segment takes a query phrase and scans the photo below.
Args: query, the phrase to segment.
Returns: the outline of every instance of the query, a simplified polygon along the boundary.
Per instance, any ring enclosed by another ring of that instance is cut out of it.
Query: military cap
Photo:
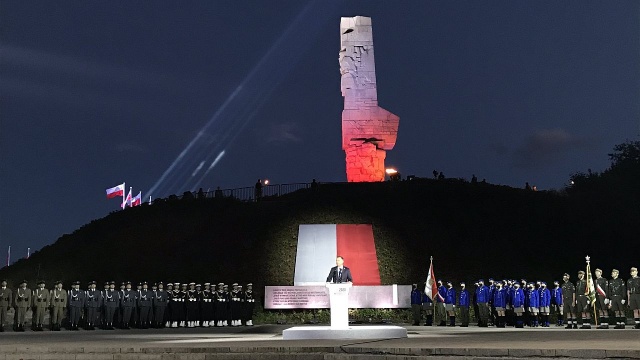
[[[218,282],[218,286],[224,286],[224,283],[220,282],[219,284]]]
[[[224,286],[223,284],[223,288],[228,288],[228,285],[225,284]]]
[[[598,268],[597,268],[593,271],[596,272],[601,272],[602,274],[602,270]]]
[[[212,284],[209,282],[204,283],[205,286],[209,286]]]
[[[74,285],[80,285],[80,281],[75,281],[71,284]]]
[[[585,272],[581,270],[577,272],[579,273],[577,274],[583,274],[584,276]]]
[[[139,284],[141,285],[148,285],[148,283],[149,282],[145,281],[141,283]]]
[[[27,280],[23,280],[19,283],[22,284],[27,284],[28,283]]]
[[[515,282],[514,284],[514,288],[515,286],[519,287],[520,285],[520,283],[519,282]]]
[[[187,285],[187,283],[182,283],[181,285],[184,287],[188,286]]]
[[[238,288],[242,288],[242,285],[238,285]]]
[[[95,285],[98,283],[95,281],[91,281],[87,284],[90,285]]]
[[[619,273],[619,270],[615,269],[612,269],[612,273],[613,272]]]
[[[563,277],[566,276],[571,276],[569,274],[565,272],[563,275]]]
[[[158,281],[155,285],[157,286],[160,285],[164,285],[162,281],[161,281],[159,283]]]
[[[177,285],[179,286],[181,284],[178,282],[176,282],[172,284]]]
[[[128,285],[131,285],[131,281],[126,281],[128,282],[122,284]]]
[[[639,270],[635,267],[631,267],[630,271],[637,271]]]
[[[103,284],[105,285],[109,285],[111,283],[107,281]]]
[[[238,283],[233,283],[232,286],[238,286]]]
[[[194,285],[197,287],[201,287],[203,285],[199,284]]]
[[[189,286],[196,285],[196,283],[195,282],[191,282],[190,281]]]
[[[529,286],[534,286],[534,283],[533,282],[529,282],[528,285]]]
[[[113,281],[113,280],[109,282],[109,285],[115,285],[116,284],[115,281]]]
[[[58,280],[56,281],[55,281],[54,285],[62,284],[62,281]]]
[[[543,281],[541,283],[542,286],[547,286],[547,283]]]
[[[126,282],[124,281],[122,281],[120,285],[122,286],[126,285]]]
[[[484,280],[483,279],[479,279],[478,282],[479,283],[484,283]]]
[[[245,285],[248,287],[254,285],[251,283],[249,283]]]

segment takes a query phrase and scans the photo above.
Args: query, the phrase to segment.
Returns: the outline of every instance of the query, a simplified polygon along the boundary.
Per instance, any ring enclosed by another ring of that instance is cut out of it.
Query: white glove
[[[621,304],[622,302],[623,306],[626,302],[626,300],[621,300]]]
[[[590,300],[588,299],[587,298],[586,304],[589,305],[590,304]]]
[[[605,306],[607,303],[608,305],[610,301],[608,301],[610,300],[605,298],[604,301]]]

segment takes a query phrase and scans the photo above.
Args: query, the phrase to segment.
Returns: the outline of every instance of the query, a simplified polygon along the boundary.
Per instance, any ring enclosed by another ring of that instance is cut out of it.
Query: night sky
[[[252,186],[259,177],[275,183],[346,181],[341,140],[342,103],[338,58],[340,16],[372,16],[379,105],[401,117],[397,144],[385,161],[405,175],[430,176],[435,168],[449,177],[478,177],[492,183],[522,187],[527,181],[541,189],[563,188],[572,172],[605,169],[613,145],[638,136],[640,113],[640,1],[377,1],[208,1],[170,2],[1,0],[0,5],[0,203],[0,254],[11,244],[14,259],[26,255],[27,246],[36,250],[87,223],[118,209],[120,199],[106,200],[105,189],[123,183],[146,196],[164,197],[190,190]],[[218,156],[219,160],[205,176],[205,172]],[[191,176],[204,160],[202,170]]]

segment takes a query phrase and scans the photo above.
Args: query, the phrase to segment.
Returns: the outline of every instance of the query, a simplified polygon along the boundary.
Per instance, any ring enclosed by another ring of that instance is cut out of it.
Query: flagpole
[[[7,261],[7,266],[10,266],[11,249],[11,248],[10,244],[8,248]]]
[[[126,196],[125,191],[126,193],[126,184],[127,183],[123,182],[123,201],[121,207],[123,211],[125,207]]]
[[[587,272],[588,280],[586,285],[587,287],[585,291],[588,295],[591,295],[591,291],[590,282],[593,283],[593,280],[591,275],[590,264],[590,258],[587,254],[586,258],[587,268]],[[594,315],[595,325],[597,328],[598,324],[598,314],[596,310],[595,297],[593,301],[592,300],[592,304]],[[588,297],[591,298],[590,296]]]

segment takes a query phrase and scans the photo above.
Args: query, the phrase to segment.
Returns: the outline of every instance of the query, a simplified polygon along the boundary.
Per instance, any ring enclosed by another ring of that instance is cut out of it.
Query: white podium
[[[380,339],[403,338],[407,338],[407,332],[406,328],[395,326],[355,326],[349,327],[348,302],[348,295],[352,285],[351,283],[327,283],[326,286],[330,299],[331,326],[306,326],[294,327],[283,330],[283,340],[337,339],[341,340],[348,339]]]
[[[352,283],[327,283],[326,287],[329,293],[330,301],[331,329],[348,329],[348,297],[349,291],[352,286]]]

